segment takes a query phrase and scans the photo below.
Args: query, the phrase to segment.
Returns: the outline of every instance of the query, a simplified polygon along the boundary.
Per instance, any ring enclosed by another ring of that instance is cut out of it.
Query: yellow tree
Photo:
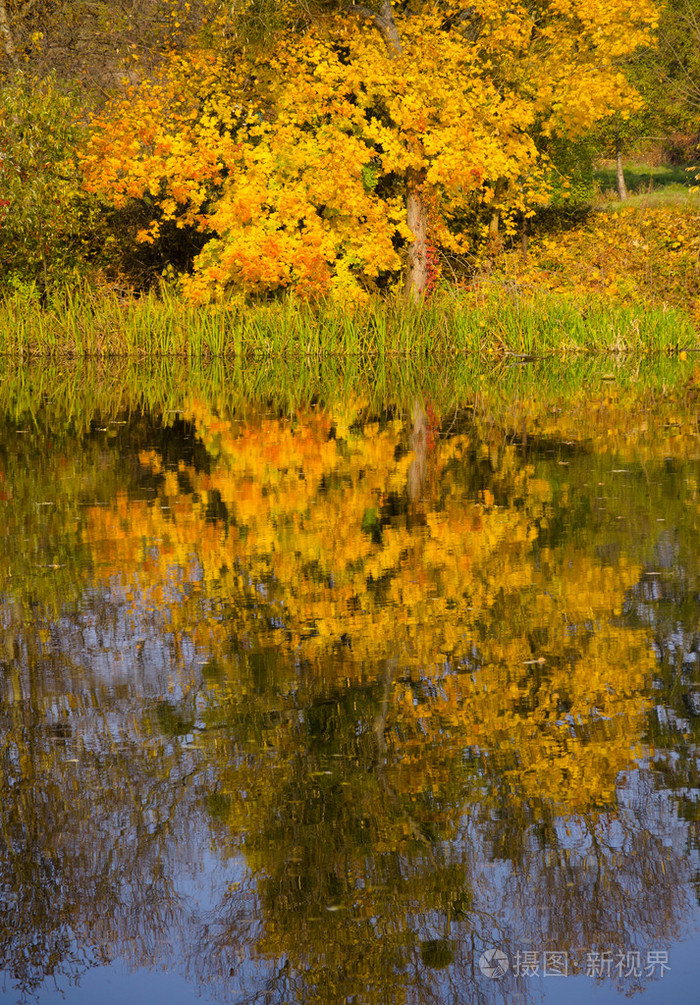
[[[428,245],[467,249],[478,207],[522,208],[529,190],[540,187],[545,166],[535,141],[538,135],[576,134],[611,112],[632,109],[637,98],[615,66],[621,57],[647,42],[656,19],[653,0],[565,0],[503,6],[495,0],[480,0],[464,12],[446,2],[407,4],[399,12],[386,0],[377,11],[355,5],[308,21],[302,31],[277,31],[261,50],[236,43],[207,49],[194,40],[189,54],[167,59],[158,78],[146,79],[111,104],[96,125],[84,163],[86,185],[116,207],[139,198],[151,207],[153,224],[138,235],[143,242],[156,240],[164,220],[199,229],[211,237],[184,286],[189,297],[201,301],[232,287],[251,293],[292,288],[305,297],[334,293],[345,299],[389,282],[405,264],[407,296],[419,298],[429,285]]]

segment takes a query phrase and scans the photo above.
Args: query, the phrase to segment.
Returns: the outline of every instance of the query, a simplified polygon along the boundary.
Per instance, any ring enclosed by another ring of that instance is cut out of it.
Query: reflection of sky
[[[49,981],[39,996],[40,1003],[171,1003],[243,1001],[259,991],[280,961],[253,961],[247,948],[261,928],[261,913],[255,886],[243,858],[216,844],[216,829],[203,803],[211,779],[195,733],[206,725],[202,715],[188,735],[164,738],[168,754],[176,752],[178,768],[167,779],[148,782],[172,791],[189,772],[186,795],[169,824],[163,867],[172,905],[171,925],[148,932],[149,906],[147,899],[134,909],[131,948],[118,940],[108,947],[115,961],[87,972],[78,986],[53,990]],[[512,971],[499,982],[480,976],[477,960],[484,949],[500,946],[514,963],[517,954],[562,948],[550,942],[561,912],[576,893],[582,905],[606,894],[596,889],[596,854],[600,855],[601,833],[580,817],[553,821],[558,847],[573,865],[571,889],[547,890],[546,855],[533,826],[526,834],[519,863],[494,858],[478,805],[463,815],[461,831],[445,849],[446,857],[465,864],[474,890],[467,922],[450,922],[449,935],[457,944],[457,967],[424,976],[440,1002],[474,1002],[619,1003],[621,996],[613,981],[600,984],[590,977],[513,979]],[[82,609],[54,624],[48,653],[61,658],[63,679],[46,677],[45,723],[70,723],[85,752],[98,755],[121,741],[141,750],[163,738],[144,736],[143,711],[157,701],[191,702],[193,713],[203,714],[208,699],[200,692],[202,664],[210,654],[198,650],[183,630],[177,633],[177,647],[165,610],[149,610],[147,587],[134,589],[135,603],[125,601],[124,586],[115,581],[103,589],[85,593]],[[625,931],[610,929],[631,950],[668,949],[670,970],[661,980],[641,979],[638,1000],[652,1004],[697,1005],[700,970],[700,917],[689,879],[699,865],[697,848],[688,852],[690,827],[677,814],[673,794],[654,789],[649,762],[617,780],[618,815],[605,830],[603,855],[626,908]],[[650,884],[639,886],[629,864],[638,858],[640,834],[651,857],[666,849],[676,873],[665,892]],[[655,628],[664,594],[662,577],[647,576],[627,604],[645,624]],[[665,635],[665,651],[678,652],[687,664],[696,660],[690,630],[679,624]],[[416,939],[439,939],[445,932],[445,918],[434,911],[411,919]],[[188,584],[201,579],[201,567],[193,560],[186,582],[174,566],[165,599],[179,601],[189,593]],[[664,894],[672,916],[662,918],[680,937],[656,943],[655,897]],[[477,673],[480,655],[472,642],[455,663],[444,661],[443,674],[468,666]],[[607,948],[604,932],[596,946],[587,944],[577,929],[565,933],[580,953]],[[671,710],[658,704],[657,721],[682,731],[688,724]],[[675,568],[677,553],[668,542],[657,553],[660,569]],[[72,779],[75,743],[66,743],[64,783]],[[154,809],[143,807],[148,833],[163,823]],[[261,600],[268,599],[268,586],[246,580]],[[0,983],[0,998],[9,1002],[17,1000],[7,983]],[[106,820],[106,830],[118,833],[119,820]],[[67,679],[73,683],[72,701],[64,692]],[[84,934],[89,937],[90,918],[83,918]],[[5,626],[11,622],[9,611],[0,611]],[[232,914],[239,929],[227,926]]]
[[[254,992],[233,990],[230,986],[210,987],[194,984],[179,972],[161,970],[157,959],[153,967],[133,969],[117,958],[109,966],[101,966],[87,972],[76,986],[60,990],[48,986],[38,999],[42,1005],[124,1005],[128,1002],[137,1005],[221,1005],[222,1001],[241,1004],[258,1000]],[[473,1005],[477,1002],[489,1002],[497,1005],[618,1005],[624,998],[613,981],[602,982],[587,976],[548,977],[536,976],[525,978],[516,986],[508,976],[496,981],[483,976],[478,972],[478,952],[472,962],[469,984],[437,972],[433,986],[437,1000],[455,1005]],[[696,930],[691,938],[671,945],[668,958],[669,968],[662,978],[642,976],[632,994],[624,997],[641,1005],[697,1005],[700,950],[700,931]],[[241,982],[247,988],[264,982],[266,966],[247,966]],[[0,1001],[5,1005],[12,1005],[19,1000],[4,975],[0,974]],[[514,957],[514,948],[505,944],[507,955]]]
[[[261,923],[255,888],[242,857],[221,858],[213,840],[209,817],[197,798],[189,798],[175,822],[168,845],[168,874],[172,882],[173,928],[160,931],[157,944],[149,943],[150,969],[142,969],[143,952],[135,944],[132,956],[122,956],[118,941],[108,951],[117,954],[112,964],[88,971],[76,987],[64,987],[60,994],[48,985],[39,993],[39,1003],[66,1002],[184,1002],[244,1001],[261,988],[276,962],[251,959],[246,945]],[[449,936],[459,945],[456,968],[429,974],[431,986],[445,1001],[524,1002],[620,1002],[614,980],[601,985],[591,977],[544,978],[507,975],[500,981],[489,980],[478,973],[478,957],[487,947],[500,946],[514,962],[518,953],[559,949],[548,938],[557,904],[544,904],[539,895],[546,879],[542,848],[531,834],[520,865],[493,858],[480,821],[465,814],[461,832],[446,852],[455,861],[467,861],[474,888],[468,925],[452,923]],[[107,736],[143,743],[145,738],[133,728],[140,699],[181,698],[184,692],[172,682],[200,674],[203,655],[185,644],[176,660],[165,635],[148,638],[139,633],[131,649],[122,649],[117,660],[117,647],[126,641],[120,610],[100,633],[82,632],[81,617],[60,624],[61,646],[69,650],[83,642],[81,675],[84,702],[77,705],[54,695],[44,708],[47,721],[71,721],[87,750],[99,751]],[[611,818],[605,837],[606,855],[621,855],[619,867],[612,866],[634,919],[634,892],[624,865],[636,855],[631,837],[645,831],[656,846],[669,849],[680,866],[675,914],[685,916],[687,928],[700,927],[697,905],[686,885],[690,868],[698,867],[697,852],[688,853],[688,826],[675,812],[671,794],[654,789],[649,762],[618,779],[618,819]],[[700,940],[697,929],[687,943],[676,939],[659,945],[654,940],[655,919],[645,901],[654,898],[654,889],[644,888],[640,894],[638,925],[627,932],[625,945],[640,950],[668,949],[670,969],[661,980],[641,979],[639,990],[643,1002],[695,1003]],[[554,821],[559,846],[574,858],[580,868],[595,861],[591,856],[593,838],[587,821],[575,818]],[[420,939],[440,938],[445,919],[431,913],[413,920]],[[235,903],[235,915],[245,941],[237,945],[236,934],[222,924],[222,904]],[[196,757],[191,734],[169,740],[168,747]],[[112,695],[106,706],[87,698],[90,689]],[[580,943],[580,962],[588,951],[605,949],[603,940],[596,947]],[[460,974],[470,973],[468,992],[460,990]],[[206,783],[207,768],[203,765],[193,784]],[[2,1001],[17,1000],[6,983]],[[137,913],[134,934],[136,944],[140,934]],[[93,626],[93,615],[86,614],[85,626]],[[584,883],[580,870],[575,882]]]
[[[79,987],[70,988],[68,992],[52,989],[42,992],[40,1001],[46,1005],[97,1005],[162,1005],[221,1005],[216,999],[207,995],[205,990],[196,991],[186,979],[178,973],[141,969],[131,973],[117,961],[112,965],[89,971],[82,979]],[[17,1000],[11,993],[4,989],[0,1000],[13,1003]]]

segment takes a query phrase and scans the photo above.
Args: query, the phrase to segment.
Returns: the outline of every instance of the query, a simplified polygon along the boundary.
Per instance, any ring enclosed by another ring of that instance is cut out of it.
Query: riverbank
[[[537,219],[526,242],[510,239],[475,262],[472,273],[450,276],[446,260],[434,293],[419,307],[404,305],[397,296],[376,297],[361,305],[322,301],[311,304],[287,295],[261,303],[234,296],[215,303],[194,306],[183,297],[176,279],[144,294],[102,279],[76,281],[72,288],[41,293],[36,285],[22,284],[0,300],[0,352],[17,356],[72,357],[171,356],[195,359],[297,357],[362,354],[387,355],[475,355],[481,358],[501,358],[508,355],[567,356],[595,353],[689,353],[700,347],[700,215],[695,194],[672,191],[676,204],[658,204],[663,192],[634,196],[633,206],[599,205],[569,216],[562,212]]]
[[[693,352],[700,344],[693,317],[677,308],[618,303],[603,297],[566,298],[548,290],[533,294],[513,281],[493,281],[437,295],[418,308],[377,301],[360,310],[345,310],[331,303],[312,305],[288,299],[252,307],[235,302],[193,307],[167,291],[139,296],[85,288],[76,293],[53,293],[44,304],[35,292],[16,294],[0,302],[0,344],[2,353],[17,356],[69,357],[170,356],[198,359],[243,357],[312,357],[330,354],[424,355],[467,354],[485,358],[512,355],[575,355],[591,353],[622,353]]]

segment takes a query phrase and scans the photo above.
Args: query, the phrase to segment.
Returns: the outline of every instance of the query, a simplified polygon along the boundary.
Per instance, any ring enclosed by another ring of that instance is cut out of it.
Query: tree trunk
[[[363,6],[353,4],[344,8],[345,12],[352,14],[362,19],[371,21],[381,34],[392,56],[400,55],[403,51],[398,31],[394,20],[391,0],[383,0],[379,13]]]
[[[489,237],[492,244],[498,243],[500,224],[500,214],[498,210],[494,210],[492,213],[489,225]]]
[[[619,134],[616,137],[616,161],[617,183],[618,196],[621,202],[622,201],[626,200],[628,195],[626,187],[622,162],[622,146]]]
[[[505,191],[506,183],[502,178],[498,178],[495,183],[493,200],[494,205],[489,226],[489,236],[491,244],[494,248],[500,244],[500,212],[499,203]]]
[[[425,293],[429,281],[428,258],[428,217],[422,189],[422,178],[414,172],[409,172],[407,202],[407,224],[414,236],[408,252],[408,265],[405,290],[405,297],[408,302],[418,304]]]
[[[428,264],[428,215],[423,193],[424,178],[422,172],[408,171],[407,180],[407,224],[414,237],[409,249],[405,293],[406,301],[419,303],[426,290],[429,281]],[[362,6],[354,6],[346,8],[357,16],[371,20],[374,25],[381,34],[392,58],[400,56],[403,52],[399,33],[394,19],[391,0],[383,0],[378,13]]]
[[[14,68],[18,67],[19,63],[10,26],[9,18],[6,5],[5,0],[0,0],[0,38],[2,38],[4,48],[7,59]]]
[[[402,54],[402,48],[398,31],[393,16],[393,12],[391,0],[383,0],[379,13],[375,18],[375,22],[377,26],[382,33],[388,46],[394,55]]]

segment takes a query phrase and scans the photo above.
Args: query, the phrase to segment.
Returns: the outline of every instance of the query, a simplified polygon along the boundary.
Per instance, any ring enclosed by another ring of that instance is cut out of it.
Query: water
[[[648,386],[609,380],[501,374],[453,385],[407,377],[342,380],[276,395],[264,374],[122,374],[119,369],[6,372],[0,421],[0,758],[0,999],[9,1002],[541,1002],[696,1002],[699,957],[700,515],[696,382],[692,369]]]

